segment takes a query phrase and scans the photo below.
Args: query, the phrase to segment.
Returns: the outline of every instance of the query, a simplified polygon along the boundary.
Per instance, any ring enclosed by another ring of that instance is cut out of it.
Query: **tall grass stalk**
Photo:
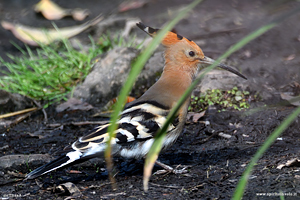
[[[259,149],[252,158],[245,171],[240,179],[235,191],[232,199],[235,200],[239,200],[243,197],[244,191],[248,181],[250,175],[253,168],[257,162],[267,150],[280,135],[283,131],[287,129],[291,123],[295,120],[300,113],[300,107],[299,107],[291,114],[276,128]]]

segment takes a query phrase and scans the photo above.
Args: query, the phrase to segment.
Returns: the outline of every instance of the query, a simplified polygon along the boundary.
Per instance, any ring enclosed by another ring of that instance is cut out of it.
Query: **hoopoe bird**
[[[177,102],[192,82],[199,66],[204,65],[209,65],[216,61],[205,56],[199,46],[192,41],[182,36],[172,32],[168,32],[165,36],[161,43],[166,48],[164,53],[165,63],[162,75],[157,82],[153,85],[139,98],[127,104],[120,116],[115,136],[112,141],[112,155],[128,158],[134,158],[138,159],[146,156],[150,148],[153,143],[155,134],[163,125],[170,110]],[[111,125],[109,123],[97,127],[86,135],[80,138],[72,144],[72,150],[64,155],[49,163],[34,170],[25,177],[28,179],[33,179],[47,173],[62,167],[68,166],[76,161],[75,163],[99,156],[103,156],[108,138],[107,128]],[[174,143],[183,130],[186,119],[189,102],[188,98],[178,112],[176,120],[169,125],[166,136],[163,143],[163,150]],[[149,35],[155,37],[159,29],[148,27],[140,22],[136,25]],[[219,64],[218,67],[225,69],[241,77],[247,79],[242,74],[231,68],[223,64]]]

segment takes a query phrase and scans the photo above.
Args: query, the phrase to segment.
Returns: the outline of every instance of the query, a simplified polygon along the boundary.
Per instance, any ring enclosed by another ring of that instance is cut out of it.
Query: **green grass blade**
[[[238,184],[234,193],[233,200],[238,200],[242,199],[243,194],[248,181],[248,179],[254,166],[264,153],[280,135],[283,131],[287,129],[287,128],[297,117],[300,113],[300,107],[298,107],[295,111],[286,118],[276,129],[266,140],[256,153],[252,158],[250,164],[249,162],[248,166],[244,172]]]
[[[298,107],[295,111],[286,118],[267,139],[264,143],[255,154],[252,158],[249,164],[243,174],[237,186],[232,199],[234,200],[238,200],[242,199],[246,185],[247,185],[248,180],[253,168],[257,162],[262,156],[265,152],[273,143],[280,135],[297,117],[300,113],[300,107]],[[273,20],[271,24],[272,24],[276,25],[280,23],[284,20],[300,11],[300,6],[299,6],[294,9],[293,10],[286,13]]]
[[[166,33],[181,19],[195,6],[203,0],[196,0],[190,4],[184,9],[171,21],[160,31],[159,31],[157,35],[153,40],[146,48],[142,54],[138,57],[136,61],[133,65],[126,82],[121,90],[120,94],[118,98],[118,102],[115,105],[114,111],[111,116],[111,124],[108,128],[109,136],[107,143],[107,147],[105,151],[105,157],[108,170],[111,172],[112,166],[111,153],[112,149],[111,144],[111,140],[117,127],[116,123],[119,117],[119,114],[123,108],[125,103],[126,97],[129,93],[132,87],[135,80],[145,64],[152,54],[157,46],[163,38]],[[111,173],[110,174],[110,178],[113,184],[114,182]]]

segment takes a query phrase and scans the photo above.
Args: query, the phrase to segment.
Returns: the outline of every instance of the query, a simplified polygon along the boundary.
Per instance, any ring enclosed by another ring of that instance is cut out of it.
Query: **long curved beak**
[[[220,64],[216,66],[220,68],[221,68],[237,75],[247,80],[247,78],[236,70],[222,63],[218,63]],[[210,65],[214,63],[216,61],[210,58],[205,56],[204,58],[199,61],[203,64],[207,64]]]

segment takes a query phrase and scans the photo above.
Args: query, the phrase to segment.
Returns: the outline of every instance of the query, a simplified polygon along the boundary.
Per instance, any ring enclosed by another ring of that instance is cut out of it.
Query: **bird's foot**
[[[181,174],[185,174],[189,172],[188,171],[186,168],[188,167],[185,167],[181,169],[176,169],[181,165],[178,165],[175,169],[165,164],[158,161],[155,162],[155,163],[165,169],[161,170],[159,170],[153,174],[155,175],[159,175],[167,173]]]

